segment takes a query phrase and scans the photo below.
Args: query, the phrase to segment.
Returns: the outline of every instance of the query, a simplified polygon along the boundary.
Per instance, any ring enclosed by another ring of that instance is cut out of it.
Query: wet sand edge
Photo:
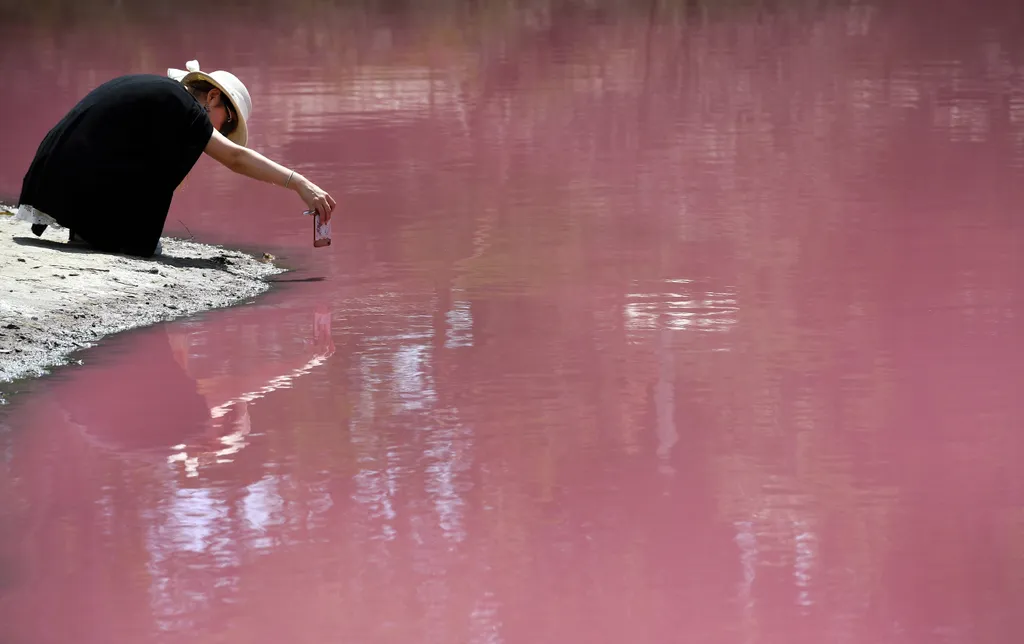
[[[285,270],[247,254],[216,246],[163,237],[163,256],[146,259],[97,252],[67,244],[67,230],[48,229],[41,238],[34,236],[25,222],[15,221],[8,213],[15,209],[0,203],[0,383],[45,375],[50,368],[66,364],[70,354],[93,345],[107,335],[236,304],[265,292],[271,286],[265,279]]]

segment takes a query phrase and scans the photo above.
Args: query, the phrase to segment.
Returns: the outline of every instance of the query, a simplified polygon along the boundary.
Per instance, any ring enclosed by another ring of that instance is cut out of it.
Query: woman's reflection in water
[[[46,527],[75,516],[74,524],[101,529],[103,508],[92,500],[109,496],[112,510],[138,506],[138,499],[116,497],[147,494],[144,489],[109,487],[104,462],[89,455],[97,450],[129,464],[136,463],[143,480],[155,483],[166,476],[196,477],[203,468],[230,462],[248,443],[251,427],[250,410],[259,399],[305,375],[313,374],[336,350],[330,334],[330,315],[323,308],[314,313],[313,332],[302,348],[264,351],[258,365],[226,365],[213,354],[213,364],[199,365],[189,351],[189,339],[179,325],[168,325],[163,332],[152,330],[120,340],[132,343],[132,349],[118,353],[119,342],[107,348],[103,364],[90,365],[88,378],[56,374],[48,384],[52,388],[46,405],[25,405],[12,410],[6,419],[11,428],[28,427],[31,431],[11,431],[9,467],[0,470],[0,495],[5,499],[0,514],[0,552],[17,555],[0,562],[6,581],[37,577],[59,546],[40,541],[62,533]],[[259,331],[276,332],[280,329],[267,329],[265,313],[260,319]],[[146,355],[144,362],[130,357]],[[171,469],[154,467],[165,462]]]

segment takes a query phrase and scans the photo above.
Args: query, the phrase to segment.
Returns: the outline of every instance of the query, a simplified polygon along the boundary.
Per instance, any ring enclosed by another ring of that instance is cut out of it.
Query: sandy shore
[[[272,264],[242,253],[208,245],[163,238],[163,256],[144,259],[101,253],[66,244],[68,231],[48,229],[40,239],[31,233],[28,225],[6,214],[14,209],[0,205],[0,382],[41,375],[51,367],[65,363],[69,355],[113,333],[231,305],[260,294],[270,287],[265,278],[284,271]]]

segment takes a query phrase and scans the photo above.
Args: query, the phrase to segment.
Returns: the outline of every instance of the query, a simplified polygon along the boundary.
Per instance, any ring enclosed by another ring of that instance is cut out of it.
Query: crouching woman
[[[70,229],[70,241],[81,241],[99,250],[148,257],[160,251],[159,242],[174,192],[204,152],[236,173],[294,190],[310,210],[317,210],[326,222],[337,204],[331,195],[297,173],[245,147],[248,139],[248,120],[253,108],[248,90],[238,78],[227,71],[201,72],[197,61],[189,61],[186,70],[169,69],[167,77],[143,74],[123,76],[106,82],[87,94],[44,138],[24,178],[17,217],[31,223],[34,234],[41,235],[48,225]]]

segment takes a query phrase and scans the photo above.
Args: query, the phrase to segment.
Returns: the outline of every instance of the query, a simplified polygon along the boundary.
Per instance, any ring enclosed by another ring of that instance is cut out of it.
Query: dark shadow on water
[[[309,277],[307,278],[299,278],[277,279],[272,279],[264,280],[268,283],[297,283],[320,282],[324,281],[326,279],[323,277]]]
[[[78,254],[101,254],[121,256],[142,261],[152,262],[181,268],[214,269],[226,270],[232,262],[225,254],[211,259],[179,257],[164,255],[157,255],[150,258],[146,258],[127,255],[120,253],[111,253],[94,249],[87,246],[45,239],[40,239],[28,237],[14,237],[13,241],[21,245],[47,248],[64,252]]]

